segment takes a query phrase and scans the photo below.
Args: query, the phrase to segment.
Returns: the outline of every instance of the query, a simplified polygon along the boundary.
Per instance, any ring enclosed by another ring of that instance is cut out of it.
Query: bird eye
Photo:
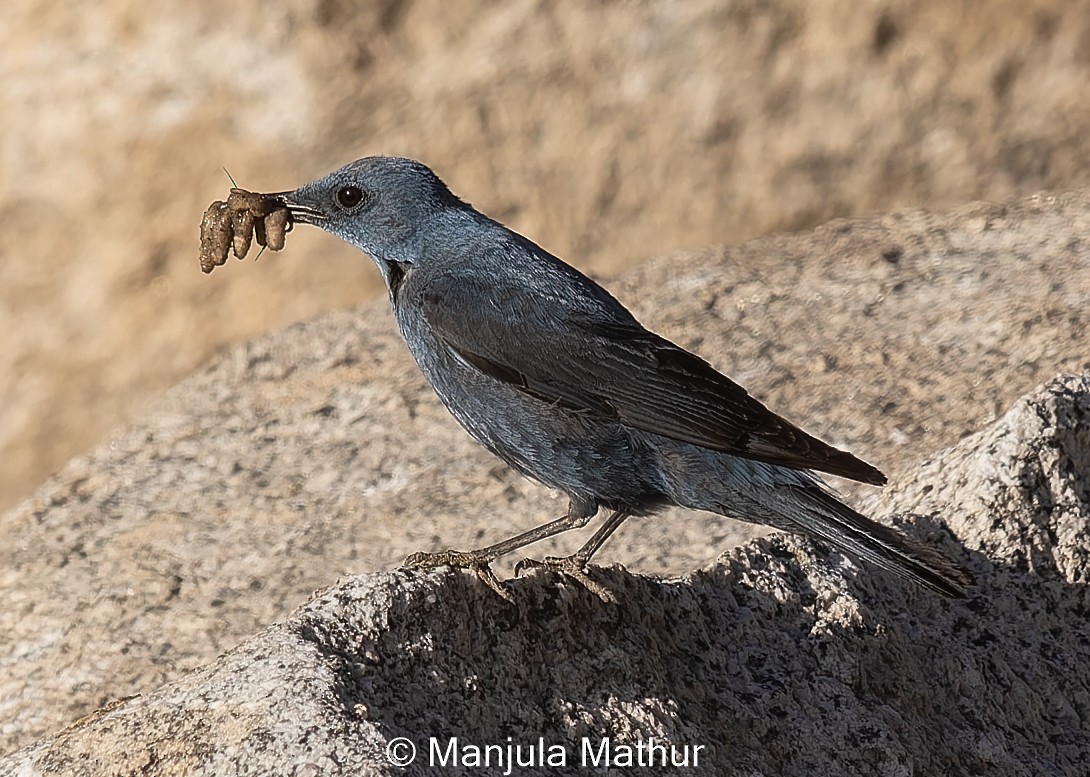
[[[364,198],[364,193],[358,186],[350,185],[341,188],[336,192],[335,197],[337,204],[346,209],[350,209],[355,207],[360,204]]]

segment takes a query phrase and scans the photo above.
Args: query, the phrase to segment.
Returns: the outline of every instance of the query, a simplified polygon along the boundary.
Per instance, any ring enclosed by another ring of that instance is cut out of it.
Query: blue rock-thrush
[[[416,566],[451,565],[471,569],[506,599],[511,596],[489,571],[492,560],[537,541],[585,525],[602,507],[610,511],[603,524],[573,556],[520,563],[559,569],[607,600],[611,594],[587,575],[587,562],[629,516],[650,514],[669,504],[703,510],[816,537],[867,561],[947,595],[962,596],[970,575],[941,554],[861,515],[835,497],[812,470],[878,485],[887,481],[878,469],[813,437],[771,411],[699,357],[644,328],[622,304],[595,281],[455,196],[431,169],[407,158],[372,157],[359,160],[294,191],[270,195],[253,214],[261,218],[286,206],[293,222],[316,225],[370,255],[383,275],[397,324],[417,364],[449,411],[477,441],[518,471],[569,496],[568,512],[556,520],[479,550],[413,554],[406,563]],[[246,211],[244,192],[237,193],[235,211]]]

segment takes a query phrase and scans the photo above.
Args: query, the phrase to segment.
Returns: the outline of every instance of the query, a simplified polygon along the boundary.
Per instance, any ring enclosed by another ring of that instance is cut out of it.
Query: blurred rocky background
[[[379,153],[409,155],[427,161],[465,198],[598,277],[609,277],[656,254],[811,226],[834,217],[914,205],[938,208],[963,201],[1085,186],[1090,174],[1090,3],[1050,0],[856,2],[791,0],[648,2],[255,0],[175,3],[121,0],[75,7],[66,0],[6,0],[0,9],[0,508],[13,505],[68,459],[139,413],[148,400],[234,341],[379,294],[379,276],[365,259],[326,237],[303,230],[291,238],[289,252],[203,276],[197,265],[197,224],[206,204],[228,192],[223,166],[247,189],[287,189],[358,156]]]

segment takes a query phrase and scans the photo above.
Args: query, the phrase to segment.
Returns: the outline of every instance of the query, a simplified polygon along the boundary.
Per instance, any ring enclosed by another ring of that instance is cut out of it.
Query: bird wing
[[[878,485],[887,481],[882,473],[854,456],[821,442],[771,411],[704,360],[642,327],[618,304],[603,307],[597,297],[585,295],[544,297],[513,283],[484,283],[473,278],[447,276],[431,279],[418,298],[434,334],[457,357],[474,368],[533,397],[578,412],[593,413],[640,430],[722,452],[792,468],[814,469]]]

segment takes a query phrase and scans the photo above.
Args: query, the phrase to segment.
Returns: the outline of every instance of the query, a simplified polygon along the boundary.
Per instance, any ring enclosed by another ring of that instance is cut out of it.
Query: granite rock
[[[853,563],[819,545],[784,535],[752,541],[698,571],[660,580],[615,567],[594,572],[619,595],[611,606],[551,573],[535,573],[515,583],[516,606],[503,602],[467,573],[398,571],[350,578],[320,593],[286,620],[247,640],[209,665],[146,695],[115,702],[0,762],[0,774],[120,774],[428,774],[456,737],[462,773],[474,772],[474,749],[496,744],[489,773],[504,773],[509,743],[564,760],[514,770],[519,774],[576,774],[607,745],[619,774],[676,774],[661,759],[686,757],[693,773],[725,775],[906,774],[1079,774],[1090,757],[1090,630],[1086,536],[1090,530],[1090,375],[1065,375],[1029,394],[992,426],[931,458],[870,505],[912,534],[932,541],[970,566],[979,578],[970,600],[951,601]],[[646,752],[650,768],[626,761],[641,737],[664,748]],[[389,761],[414,750],[417,759],[405,768]]]
[[[563,513],[565,501],[514,475],[469,440],[437,402],[408,358],[384,304],[372,304],[291,326],[232,349],[164,396],[140,421],[69,464],[31,497],[0,517],[0,657],[0,752],[18,748],[112,701],[178,680],[291,612],[314,591],[346,575],[394,569],[410,551],[479,546]],[[1090,278],[1085,237],[1090,231],[1090,193],[1081,191],[994,204],[972,204],[947,213],[905,212],[830,224],[813,231],[661,258],[610,286],[652,328],[699,352],[785,416],[888,470],[895,484],[910,483],[922,458],[987,425],[1020,395],[1058,373],[1090,370],[1084,338],[1090,326]],[[630,521],[598,557],[641,574],[676,574],[698,568],[754,535],[750,527],[706,514],[671,510],[656,518]],[[574,535],[533,549],[535,555],[575,549],[584,537]],[[838,482],[849,500],[877,492]]]

